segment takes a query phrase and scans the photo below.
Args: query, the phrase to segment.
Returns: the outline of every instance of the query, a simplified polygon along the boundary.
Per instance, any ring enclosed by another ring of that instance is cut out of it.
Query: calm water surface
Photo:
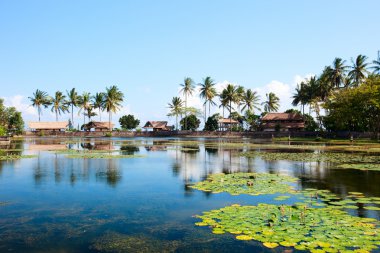
[[[380,196],[380,172],[338,169],[334,169],[336,164],[310,162],[264,161],[258,158],[251,159],[240,157],[239,153],[247,150],[242,148],[226,148],[222,146],[207,148],[204,144],[210,140],[197,139],[200,143],[186,147],[182,144],[166,147],[161,143],[166,139],[33,139],[12,143],[12,148],[24,151],[11,151],[16,154],[36,154],[36,158],[0,162],[0,252],[113,252],[109,249],[117,249],[117,242],[122,241],[127,252],[270,252],[283,252],[285,248],[279,247],[274,250],[270,250],[253,241],[236,241],[232,235],[213,235],[208,228],[193,226],[198,220],[194,216],[208,210],[220,208],[235,203],[244,204],[279,203],[273,200],[274,196],[232,196],[226,193],[212,194],[190,189],[189,185],[205,178],[212,173],[256,172],[283,173],[300,178],[297,189],[310,188],[328,189],[337,194],[345,195],[350,191],[362,192],[367,196]],[[120,154],[141,155],[145,157],[121,159],[68,159],[67,155],[48,150],[71,149],[120,150]],[[378,212],[359,209],[350,212],[355,215],[380,219]],[[213,142],[226,142],[214,138]]]

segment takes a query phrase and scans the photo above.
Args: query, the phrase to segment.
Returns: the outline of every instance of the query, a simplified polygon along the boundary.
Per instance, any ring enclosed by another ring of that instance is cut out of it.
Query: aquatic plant
[[[346,251],[368,252],[377,248],[380,243],[379,223],[376,219],[355,217],[341,210],[329,207],[317,208],[310,208],[300,205],[295,205],[291,206],[281,205],[258,204],[257,206],[241,206],[236,204],[216,210],[205,212],[200,216],[195,216],[203,221],[194,224],[198,226],[207,226],[211,228],[213,233],[218,234],[230,233],[236,235],[236,239],[241,240],[256,240],[262,242],[265,247],[274,248],[278,246],[293,247],[299,250],[309,250],[313,252],[331,252]]]
[[[380,164],[378,163],[372,163],[374,164],[368,163],[361,163],[357,164],[342,164],[337,166],[338,168],[351,169],[365,170],[380,171]]]
[[[222,173],[218,174],[213,174],[209,175],[205,181],[199,182],[189,187],[200,190],[214,193],[227,192],[233,195],[245,194],[256,195],[266,194],[285,193],[290,193],[295,192],[294,188],[289,184],[291,183],[298,182],[296,178],[284,175],[261,173],[243,173],[225,174]]]
[[[293,153],[289,152],[264,152],[255,151],[251,152],[244,152],[239,155],[250,158],[260,157],[261,159],[270,161],[279,160],[297,161],[304,162],[321,162],[344,163],[380,163],[380,156],[369,155],[359,154],[335,153],[329,152],[317,152],[319,153],[304,152],[300,153],[300,152]]]
[[[12,154],[8,154],[6,155],[2,155],[0,156],[0,160],[7,160],[5,161],[14,160],[23,159],[30,158],[34,158],[38,156],[34,155],[18,155]]]

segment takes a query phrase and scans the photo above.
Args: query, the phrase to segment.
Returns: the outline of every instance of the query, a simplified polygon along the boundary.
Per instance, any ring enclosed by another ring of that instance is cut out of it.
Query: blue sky
[[[349,62],[351,58],[363,53],[373,60],[380,49],[380,40],[378,14],[380,1],[371,0],[355,1],[338,0],[332,1],[307,1],[303,0],[283,1],[224,0],[162,1],[155,0],[127,1],[25,1],[2,1],[0,3],[0,75],[1,97],[5,98],[7,104],[15,106],[22,111],[26,121],[36,119],[34,109],[29,106],[28,97],[38,88],[46,91],[51,95],[57,90],[65,91],[75,87],[80,91],[99,92],[111,85],[118,85],[125,95],[124,108],[114,119],[125,113],[134,113],[141,121],[167,119],[167,104],[173,96],[177,96],[179,85],[187,75],[200,83],[205,76],[210,76],[221,86],[229,82],[257,90],[263,97],[268,90],[279,94],[283,110],[289,107],[289,98],[297,81],[312,74],[317,74],[336,57],[341,57]],[[54,116],[46,109],[41,120],[54,120]],[[201,102],[195,96],[190,103],[195,106],[200,106]],[[66,121],[69,116],[65,115],[60,118]]]

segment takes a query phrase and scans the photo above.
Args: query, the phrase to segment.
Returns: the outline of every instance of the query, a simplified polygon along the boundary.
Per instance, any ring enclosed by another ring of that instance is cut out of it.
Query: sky
[[[119,117],[126,114],[133,114],[140,119],[142,125],[148,120],[168,120],[173,124],[176,119],[167,117],[168,110],[167,105],[174,96],[179,96],[179,86],[186,77],[191,77],[197,84],[209,75],[216,83],[219,91],[229,83],[240,85],[257,91],[264,102],[266,93],[274,91],[280,98],[280,112],[291,107],[291,96],[297,83],[312,75],[320,73],[324,66],[331,64],[335,57],[343,58],[350,64],[351,58],[361,54],[367,55],[370,61],[374,60],[380,47],[378,12],[380,8],[380,1],[320,0],[316,1],[294,0],[264,0],[260,1],[248,0],[141,0],[137,1],[69,0],[24,0],[0,0],[0,96],[8,106],[14,106],[21,111],[26,122],[38,120],[37,110],[30,106],[29,98],[37,88],[53,95],[58,90],[65,92],[74,87],[81,93],[87,91],[93,94],[104,91],[106,87],[117,85],[125,96],[122,109],[112,118],[116,123]],[[55,121],[55,116],[49,109],[45,109],[40,121]],[[189,105],[201,108],[203,103],[196,94],[189,99]],[[75,112],[75,125],[84,120]],[[58,119],[67,121],[70,114],[64,114]],[[106,118],[107,114],[103,112],[102,117]],[[212,112],[220,110],[215,107]]]

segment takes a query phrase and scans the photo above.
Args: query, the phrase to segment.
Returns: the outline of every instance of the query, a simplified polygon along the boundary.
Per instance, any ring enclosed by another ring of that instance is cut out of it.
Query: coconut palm
[[[205,123],[207,118],[206,115],[206,107],[207,101],[209,104],[209,117],[210,115],[210,109],[212,103],[212,105],[216,105],[216,104],[213,100],[213,99],[217,94],[215,87],[214,88],[215,84],[211,77],[205,77],[207,78],[203,79],[203,83],[199,84],[200,86],[200,97],[206,101],[204,102],[205,108]]]
[[[303,115],[304,113],[304,107],[307,102],[306,86],[305,82],[302,81],[299,85],[298,83],[295,92],[292,97],[293,99],[292,104],[293,106],[297,106],[300,104],[301,104],[301,108]]]
[[[55,96],[51,101],[52,102],[52,106],[51,111],[56,113],[56,121],[58,121],[58,113],[60,116],[62,112],[68,112],[68,107],[66,99],[66,96],[60,91],[56,91]]]
[[[182,115],[183,109],[183,102],[180,97],[173,97],[171,103],[168,103],[168,107],[170,108],[170,114],[169,112],[168,116],[175,116],[176,118],[176,128],[178,131],[178,116],[181,115]]]
[[[84,120],[83,124],[85,124],[85,119],[87,110],[91,107],[91,97],[89,92],[85,92],[80,96],[78,98],[78,108],[79,106],[78,116],[83,110],[83,114]]]
[[[183,88],[179,91],[185,95],[185,129],[187,129],[187,99],[188,95],[192,95],[193,92],[195,87],[194,86],[194,82],[190,77],[186,77],[184,80],[184,83],[179,85]]]
[[[47,108],[51,103],[51,99],[47,93],[47,92],[37,89],[36,92],[34,92],[32,97],[28,97],[32,103],[33,108],[34,107],[37,107],[39,118],[39,122],[40,120],[40,115],[42,114],[41,107]]]
[[[71,106],[72,125],[74,125],[73,112],[74,107],[77,107],[79,100],[79,96],[74,87],[70,91],[66,91],[68,100],[67,101],[67,105],[70,106]]]
[[[224,117],[224,110],[227,106],[228,108],[228,103],[229,103],[226,98],[226,91],[225,88],[222,92],[222,93],[219,94],[219,98],[220,104],[219,109],[221,106],[223,110],[222,114],[223,119]]]
[[[353,66],[350,67],[351,71],[348,74],[348,75],[352,81],[354,87],[355,86],[356,87],[360,85],[365,78],[368,73],[367,67],[368,65],[369,64],[365,61],[369,58],[366,56],[362,55],[358,55],[355,61],[352,59],[351,59]]]
[[[331,82],[333,87],[338,88],[340,88],[343,83],[344,85],[345,75],[346,71],[347,73],[348,68],[349,67],[345,65],[345,61],[340,58],[335,58],[333,62],[332,66],[329,70],[329,76],[330,82]]]
[[[234,102],[236,103],[238,112],[240,112],[240,107],[242,104],[244,98],[245,92],[245,90],[243,86],[237,86],[236,89],[236,93],[235,100]]]
[[[264,111],[267,112],[277,112],[279,108],[279,99],[274,93],[270,92],[269,94],[266,94],[267,100],[261,104],[264,105]]]
[[[259,96],[256,91],[252,91],[251,89],[248,89],[244,94],[241,101],[243,106],[242,109],[242,111],[248,110],[253,112],[254,109],[260,110],[259,106],[258,108],[259,102]]]
[[[105,110],[109,113],[109,127],[110,131],[112,131],[111,127],[112,113],[113,113],[117,112],[120,108],[123,101],[124,95],[119,89],[117,86],[113,85],[114,86],[108,87],[106,88],[106,92],[104,94],[104,106]]]
[[[101,112],[104,111],[104,93],[100,92],[100,93],[97,92],[93,97],[92,105],[94,109],[98,109],[99,110],[99,114],[100,120],[101,122]]]
[[[378,51],[378,56],[377,60],[375,60],[371,63],[373,63],[373,66],[371,67],[374,71],[372,72],[379,74],[380,74],[380,51]]]
[[[230,114],[230,130],[231,132],[232,116],[231,118],[232,108],[232,103],[236,103],[238,94],[237,91],[237,87],[236,87],[232,84],[228,84],[226,88],[222,92],[224,99],[229,106],[228,107]]]
[[[98,114],[92,110],[94,110],[94,109],[93,105],[90,105],[86,110],[85,114],[88,118],[89,123],[90,122],[92,117],[96,116]]]

